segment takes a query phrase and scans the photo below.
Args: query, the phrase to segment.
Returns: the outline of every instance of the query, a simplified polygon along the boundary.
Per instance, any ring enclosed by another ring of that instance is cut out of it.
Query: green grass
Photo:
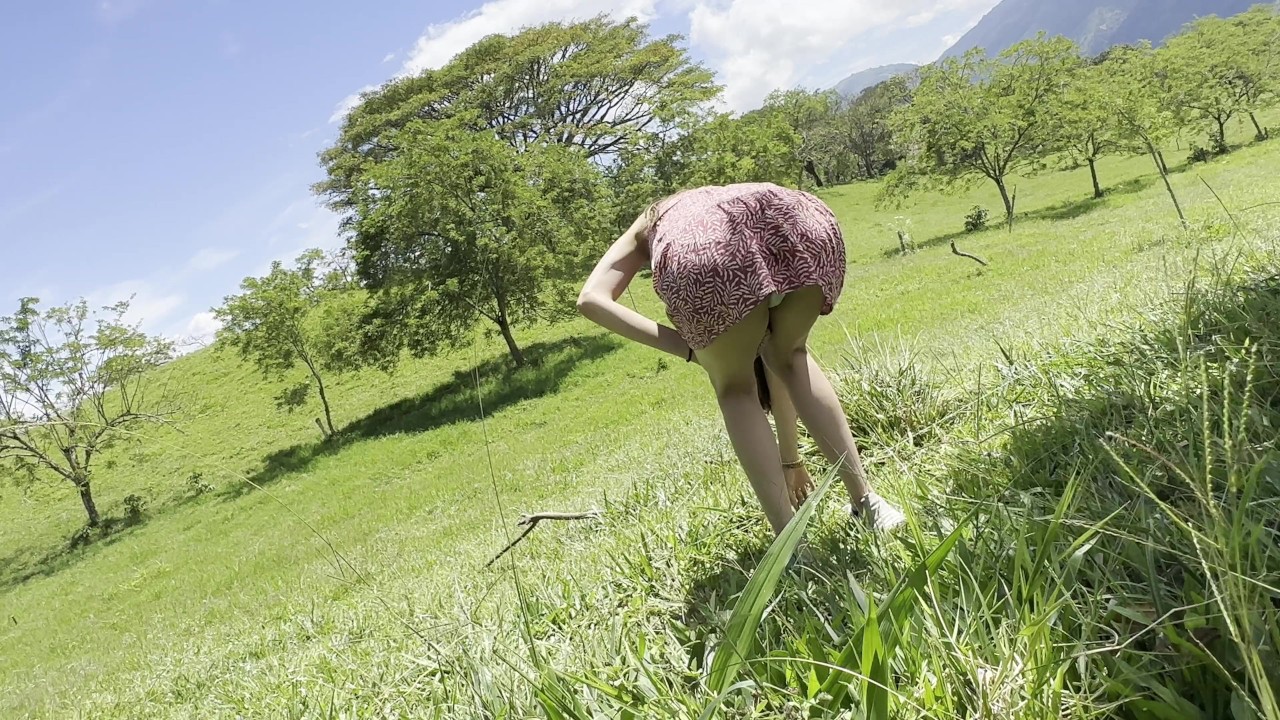
[[[99,470],[99,506],[120,516],[125,495],[142,494],[150,504],[144,521],[83,549],[68,550],[68,539],[82,522],[77,499],[58,485],[0,494],[0,717],[502,717],[537,715],[533,688],[572,690],[579,702],[613,708],[602,694],[540,672],[538,663],[590,676],[651,716],[680,716],[711,701],[696,686],[734,600],[765,548],[767,530],[726,445],[709,389],[696,370],[614,340],[579,322],[521,333],[540,365],[508,372],[499,339],[483,338],[472,351],[336,380],[330,393],[345,439],[322,447],[309,414],[282,415],[272,403],[277,388],[231,358],[204,351],[176,362],[163,374],[186,408],[180,432],[159,432]],[[816,332],[812,346],[825,364],[844,373],[846,399],[883,491],[916,509],[920,534],[884,545],[842,528],[830,500],[813,528],[816,577],[789,588],[761,628],[767,652],[832,662],[845,636],[863,624],[860,596],[882,599],[896,577],[919,562],[957,513],[976,502],[990,503],[991,544],[977,531],[925,593],[947,607],[919,607],[906,632],[927,639],[894,656],[895,706],[917,715],[931,696],[937,717],[973,716],[978,702],[994,713],[1048,685],[1013,670],[1036,665],[1037,653],[1061,652],[1066,626],[1047,631],[1049,609],[1069,602],[1082,627],[1149,617],[1154,608],[1094,607],[1063,591],[1070,577],[1034,577],[1035,567],[1070,567],[1041,555],[1069,549],[1082,528],[1051,523],[1066,478],[1097,480],[1103,451],[1072,433],[1078,416],[1025,436],[1000,434],[997,446],[973,442],[1039,413],[1113,407],[1080,389],[1072,370],[1092,355],[1013,381],[997,372],[1040,367],[1038,341],[1121,341],[1152,296],[1184,281],[1187,269],[1278,234],[1280,205],[1242,209],[1277,200],[1280,144],[1269,142],[1179,173],[1173,180],[1195,228],[1183,234],[1145,159],[1109,159],[1100,169],[1111,196],[1092,202],[1087,170],[1018,179],[1019,225],[957,238],[962,248],[990,260],[987,269],[951,254],[945,243],[973,204],[999,205],[987,186],[961,197],[927,197],[902,210],[875,210],[873,185],[848,185],[825,194],[841,218],[850,247],[850,271],[842,305]],[[541,527],[493,571],[480,568],[506,541],[520,511],[606,508],[601,523]],[[1159,699],[1158,687],[1188,688],[1208,671],[1181,683],[1129,657],[1132,673],[1089,663],[1079,671],[1147,682],[1131,691]],[[1064,512],[1071,521],[1102,522],[1108,497],[1138,503],[1143,492],[1103,494],[1091,485]],[[763,684],[809,687],[808,665],[780,660],[748,675]],[[1175,527],[1144,536],[1128,526],[1130,545],[1117,544],[1131,583],[1143,582],[1143,536],[1175,541]],[[919,251],[898,257],[891,224],[895,215],[910,216]],[[1119,448],[1140,479],[1157,464]],[[782,700],[765,692],[755,711],[777,717]],[[635,301],[652,316],[660,312],[651,292],[637,288]],[[1052,717],[1040,696],[1021,711],[1025,717]],[[1120,357],[1164,357],[1150,350],[1115,346]],[[981,582],[981,572],[1018,578],[1009,587]],[[1234,210],[1240,234],[1199,176]],[[1004,494],[988,482],[1035,479]],[[1241,562],[1226,557],[1212,567],[1275,569]],[[1090,417],[1087,427],[1113,429],[1110,416]],[[1028,595],[1001,605],[993,592]],[[213,490],[193,492],[193,471]],[[1145,506],[1144,521],[1157,522],[1159,506]],[[749,715],[742,695],[725,701]],[[1171,360],[1144,374],[1185,366]],[[487,418],[480,422],[476,380]],[[902,346],[918,357],[904,366]],[[969,686],[948,685],[968,672]],[[1114,466],[1104,476],[1119,488]]]

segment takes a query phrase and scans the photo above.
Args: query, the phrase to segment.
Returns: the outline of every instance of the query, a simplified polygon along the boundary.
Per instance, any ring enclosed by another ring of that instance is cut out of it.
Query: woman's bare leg
[[[783,382],[800,417],[828,460],[834,464],[850,495],[853,508],[882,502],[871,491],[846,415],[828,378],[808,354],[807,341],[810,331],[820,314],[824,299],[820,288],[810,287],[790,293],[770,314],[771,333],[764,349],[765,362]],[[883,510],[884,516],[872,518],[878,527],[895,525],[901,521],[901,514],[887,506],[871,508],[879,515]]]
[[[719,337],[709,346],[697,352],[698,363],[707,371],[718,401],[732,445],[775,533],[781,533],[794,514],[787,495],[776,439],[757,397],[754,364],[758,349],[768,327],[769,313],[768,307],[763,305],[742,321]]]

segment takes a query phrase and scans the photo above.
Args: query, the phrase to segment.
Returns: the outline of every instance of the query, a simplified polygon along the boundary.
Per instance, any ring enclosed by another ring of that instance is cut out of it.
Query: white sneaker
[[[875,532],[888,532],[902,525],[906,519],[904,514],[875,492],[871,492],[855,505],[848,506],[850,513],[854,518],[868,524]]]

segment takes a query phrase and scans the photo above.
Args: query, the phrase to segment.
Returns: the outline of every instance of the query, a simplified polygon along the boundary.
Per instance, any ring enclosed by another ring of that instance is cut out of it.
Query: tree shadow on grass
[[[476,385],[478,373],[484,412],[488,415],[520,402],[556,393],[579,363],[605,356],[621,346],[614,336],[601,334],[534,344],[524,349],[529,361],[524,367],[514,368],[506,355],[489,359],[472,368],[455,372],[452,379],[423,394],[387,405],[344,427],[331,439],[309,443],[301,443],[269,454],[258,471],[249,478],[251,483],[236,483],[223,492],[226,499],[233,499],[252,491],[254,487],[269,484],[288,474],[305,470],[320,458],[338,453],[349,446],[367,440],[394,435],[421,433],[458,422],[474,422],[481,418]]]
[[[1130,179],[1105,189],[1105,195],[1101,198],[1089,197],[1068,201],[1026,213],[1025,217],[1029,219],[1069,220],[1081,217],[1100,208],[1111,198],[1139,193],[1153,186],[1158,179],[1154,174]]]
[[[1131,179],[1107,188],[1102,198],[1088,197],[1066,202],[1015,215],[1014,230],[1020,220],[1040,220],[1063,221],[1079,218],[1103,207],[1109,199],[1137,193],[1152,187],[1158,181],[1158,176],[1151,175]],[[1007,233],[1007,225],[1002,216],[992,220],[986,229],[975,232],[960,230],[940,235],[921,241],[913,241],[907,252],[948,245],[952,242],[998,232]],[[886,258],[902,257],[901,247],[893,246],[883,251],[882,255]],[[1181,169],[1170,166],[1170,173],[1173,174]]]
[[[76,562],[89,550],[109,546],[122,539],[141,526],[150,518],[148,513],[122,517],[103,515],[101,524],[96,528],[82,527],[70,536],[66,543],[41,552],[28,547],[19,547],[5,557],[0,558],[0,590],[7,590],[33,579],[52,576]],[[6,623],[20,618],[0,618]]]

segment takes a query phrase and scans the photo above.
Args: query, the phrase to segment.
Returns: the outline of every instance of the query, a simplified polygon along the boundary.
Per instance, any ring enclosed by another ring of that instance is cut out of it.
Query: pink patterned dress
[[[840,229],[832,211],[814,195],[768,183],[748,183],[723,186],[711,186],[684,191],[662,201],[649,243],[655,291],[667,307],[668,316],[684,340],[695,350],[704,348],[763,303],[807,286],[820,286],[825,299],[821,313],[829,315],[843,288],[846,269],[846,250]]]

